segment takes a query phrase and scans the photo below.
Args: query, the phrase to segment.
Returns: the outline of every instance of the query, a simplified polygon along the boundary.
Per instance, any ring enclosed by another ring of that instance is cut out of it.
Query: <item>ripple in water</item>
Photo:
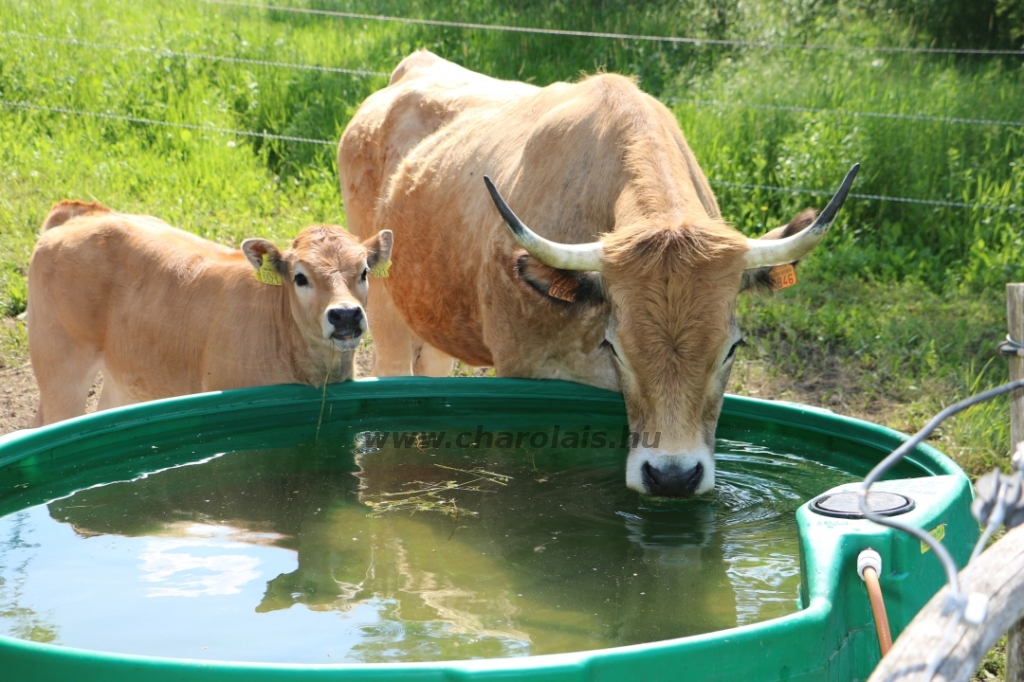
[[[361,638],[368,639],[396,639],[401,638],[404,634],[404,627],[400,623],[392,621],[384,621],[386,622],[365,623],[361,623],[350,626],[345,630],[345,635],[355,635]]]

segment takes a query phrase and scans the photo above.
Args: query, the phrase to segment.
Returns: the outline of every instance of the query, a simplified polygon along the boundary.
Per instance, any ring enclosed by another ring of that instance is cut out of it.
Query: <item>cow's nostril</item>
[[[701,482],[703,475],[703,466],[699,462],[696,466],[683,474],[684,495],[689,496],[693,494]]]
[[[654,496],[673,497],[689,497],[693,495],[702,480],[703,474],[703,466],[699,463],[688,471],[677,467],[669,467],[663,470],[657,469],[648,462],[642,466],[642,473],[644,484],[649,494]]]
[[[651,466],[649,462],[645,462],[642,468],[643,479],[646,488],[651,494],[658,495],[661,487],[660,478],[660,473],[658,470]]]

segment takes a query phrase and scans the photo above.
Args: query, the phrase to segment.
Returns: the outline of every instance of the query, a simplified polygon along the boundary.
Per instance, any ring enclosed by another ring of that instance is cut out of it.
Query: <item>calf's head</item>
[[[390,260],[393,238],[391,230],[384,230],[362,243],[340,226],[319,225],[306,228],[293,240],[291,247],[282,253],[269,240],[256,238],[245,240],[242,244],[242,252],[257,271],[269,266],[277,274],[287,293],[293,318],[304,339],[313,347],[333,348],[340,351],[352,351],[357,347],[367,329],[365,309],[370,271]]]
[[[859,166],[854,166],[824,211],[813,222],[805,215],[759,239],[749,239],[720,221],[702,217],[678,226],[649,221],[619,227],[590,244],[558,244],[543,238],[528,229],[509,208],[489,180],[485,178],[491,196],[515,238],[528,254],[517,258],[518,275],[558,306],[602,306],[606,315],[578,315],[580,337],[595,339],[589,365],[594,371],[588,382],[607,386],[609,370],[624,396],[632,436],[626,468],[627,487],[651,496],[686,497],[711,491],[715,481],[714,436],[735,351],[743,343],[734,312],[738,291],[765,278],[768,268],[800,260],[824,238],[851,186]]]

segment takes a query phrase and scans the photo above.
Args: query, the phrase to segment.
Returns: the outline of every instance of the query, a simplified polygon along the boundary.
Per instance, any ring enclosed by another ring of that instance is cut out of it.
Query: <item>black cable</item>
[[[952,557],[943,545],[928,533],[923,530],[898,521],[890,517],[885,517],[872,513],[867,507],[867,498],[871,486],[928,437],[943,421],[956,414],[975,405],[1018,389],[1024,389],[1024,379],[999,386],[958,402],[946,408],[934,417],[931,421],[873,468],[865,478],[859,494],[859,510],[871,521],[909,534],[930,547],[939,559],[946,573],[952,597],[962,602],[964,598],[960,590],[957,567]]]

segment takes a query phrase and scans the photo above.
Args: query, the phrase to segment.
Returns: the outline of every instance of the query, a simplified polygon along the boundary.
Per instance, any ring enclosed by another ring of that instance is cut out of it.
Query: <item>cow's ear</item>
[[[393,243],[393,234],[391,230],[382,230],[373,237],[368,239],[362,243],[363,247],[367,249],[367,265],[371,270],[380,265],[386,264],[391,258]]]
[[[268,240],[260,238],[251,238],[243,241],[241,247],[243,253],[254,269],[258,270],[262,267],[264,256],[266,256],[268,261],[277,272],[283,275],[287,273],[282,255],[276,246]]]
[[[764,267],[744,270],[740,292],[752,289],[763,291],[773,291],[788,285],[780,282],[780,274],[782,279],[786,276],[779,271],[787,267],[785,266],[776,266],[779,270],[772,267]],[[799,233],[810,225],[817,216],[817,211],[813,209],[807,209],[795,217],[786,225],[774,229],[760,237],[760,239],[779,239],[789,237]],[[794,267],[798,266],[799,260],[787,265]]]
[[[547,298],[565,305],[576,304],[601,304],[607,300],[603,279],[599,273],[556,269],[539,262],[524,251],[520,251],[515,257],[515,270],[519,279]]]

